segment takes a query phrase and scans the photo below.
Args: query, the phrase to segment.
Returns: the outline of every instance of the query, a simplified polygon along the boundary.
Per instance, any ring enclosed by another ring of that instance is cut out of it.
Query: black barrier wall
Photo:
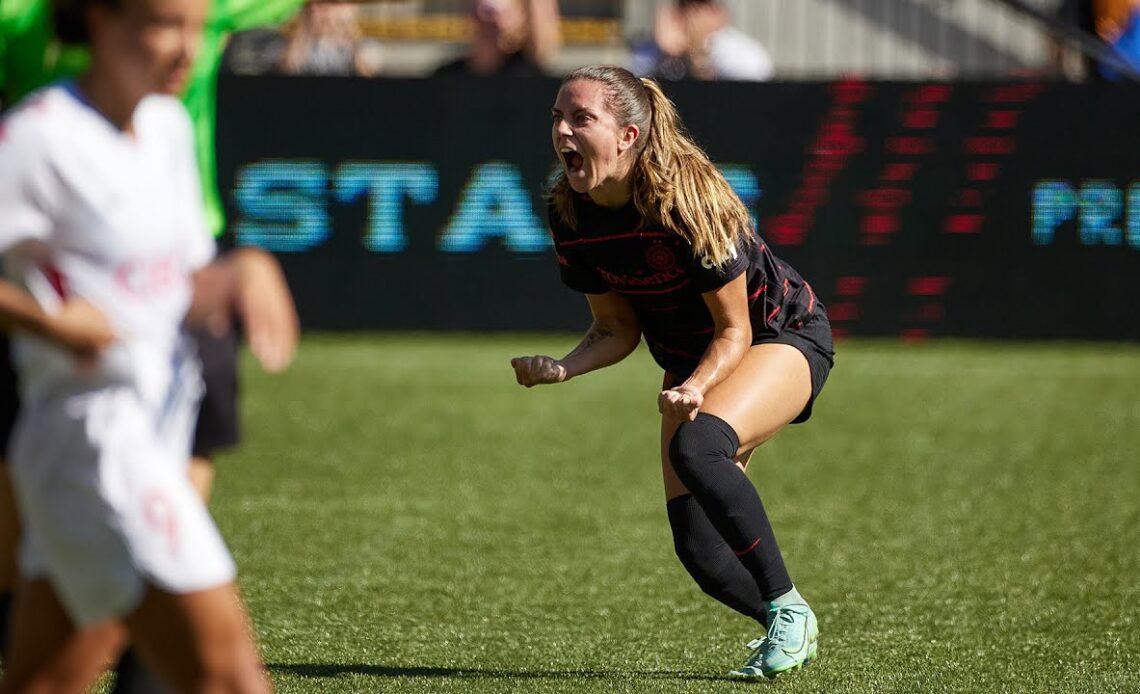
[[[768,243],[814,285],[839,334],[1027,338],[1140,339],[1140,136],[1140,91],[1129,86],[1046,84],[914,84],[846,82],[829,84],[687,83],[667,87],[690,129],[751,208]],[[219,180],[228,205],[232,241],[262,245],[279,254],[307,329],[581,329],[589,322],[584,300],[561,285],[546,229],[543,189],[554,168],[549,112],[558,84],[555,80],[368,80],[223,75],[219,88]]]

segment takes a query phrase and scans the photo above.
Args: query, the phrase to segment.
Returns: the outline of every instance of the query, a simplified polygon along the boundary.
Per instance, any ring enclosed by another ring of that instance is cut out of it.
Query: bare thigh
[[[64,610],[54,590],[45,579],[23,582],[17,591],[10,632],[11,649],[0,692],[72,692],[85,691],[120,651],[125,641],[125,632],[121,625],[111,620],[78,630]]]
[[[810,369],[806,357],[795,347],[782,344],[763,344],[752,346],[732,374],[706,394],[701,411],[717,416],[732,426],[741,442],[733,461],[744,471],[754,449],[772,437],[801,413],[811,397]],[[689,493],[676,475],[668,458],[668,448],[680,421],[662,418],[661,431],[661,455],[666,498],[671,499]]]
[[[170,594],[149,585],[140,607],[126,620],[136,652],[158,675],[181,691],[260,692],[270,691],[244,609],[233,583],[219,587],[182,595]]]
[[[189,472],[190,482],[203,500],[208,502],[211,495],[215,474],[215,467],[211,459],[203,457],[195,456],[190,459]]]

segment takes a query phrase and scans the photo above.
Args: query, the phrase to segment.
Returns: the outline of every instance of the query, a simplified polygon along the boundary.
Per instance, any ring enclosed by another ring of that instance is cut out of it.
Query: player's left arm
[[[726,378],[737,368],[751,344],[752,336],[749,306],[747,298],[747,284],[746,273],[741,273],[734,279],[719,288],[703,293],[702,297],[712,316],[714,323],[713,337],[692,375],[681,384],[659,394],[659,408],[662,413],[671,417],[690,420],[695,418],[706,393]]]
[[[193,274],[194,297],[186,319],[189,324],[227,327],[234,317],[241,321],[252,353],[266,371],[278,372],[286,368],[294,357],[299,335],[299,319],[283,273],[276,259],[266,251],[253,247],[244,247],[226,253]]]

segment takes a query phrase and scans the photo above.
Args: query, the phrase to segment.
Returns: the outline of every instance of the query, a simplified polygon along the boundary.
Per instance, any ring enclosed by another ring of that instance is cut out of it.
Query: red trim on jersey
[[[816,301],[816,298],[812,289],[811,288],[809,283],[805,281],[804,286],[807,290],[809,294],[809,302],[808,306],[807,311],[810,315],[813,311],[814,305]]]
[[[585,237],[577,239],[559,242],[558,245],[563,246],[570,246],[585,243],[590,243],[603,242],[628,238],[664,238],[672,235],[666,232],[639,231],[600,237]]]
[[[40,269],[52,288],[56,293],[60,299],[66,299],[69,293],[68,284],[67,279],[57,267],[51,264],[41,265]]]
[[[648,295],[657,295],[671,293],[683,288],[689,284],[690,281],[687,277],[684,281],[673,287],[663,289],[651,290],[633,290],[614,288],[615,291],[621,294]]]
[[[766,318],[766,322],[770,322],[779,312],[781,310],[781,306],[777,305],[768,315]]]
[[[766,283],[760,286],[753,294],[749,295],[748,300],[753,301],[766,291],[767,285]]]

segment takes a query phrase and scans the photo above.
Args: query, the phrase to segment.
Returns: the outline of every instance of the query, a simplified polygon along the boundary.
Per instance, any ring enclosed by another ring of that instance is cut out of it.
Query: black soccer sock
[[[136,655],[132,649],[128,648],[122,655],[114,670],[116,677],[114,686],[112,694],[161,694],[174,691],[174,690],[159,679]]]
[[[769,601],[791,590],[792,583],[786,569],[770,523],[756,489],[733,461],[739,442],[737,435],[727,422],[711,414],[699,413],[694,421],[681,423],[669,446],[670,461],[679,478],[700,505],[710,521],[753,577],[764,600]]]
[[[732,609],[761,623],[766,625],[766,605],[752,576],[715,528],[692,495],[688,494],[667,501],[667,510],[677,556],[687,571],[705,593]]]

